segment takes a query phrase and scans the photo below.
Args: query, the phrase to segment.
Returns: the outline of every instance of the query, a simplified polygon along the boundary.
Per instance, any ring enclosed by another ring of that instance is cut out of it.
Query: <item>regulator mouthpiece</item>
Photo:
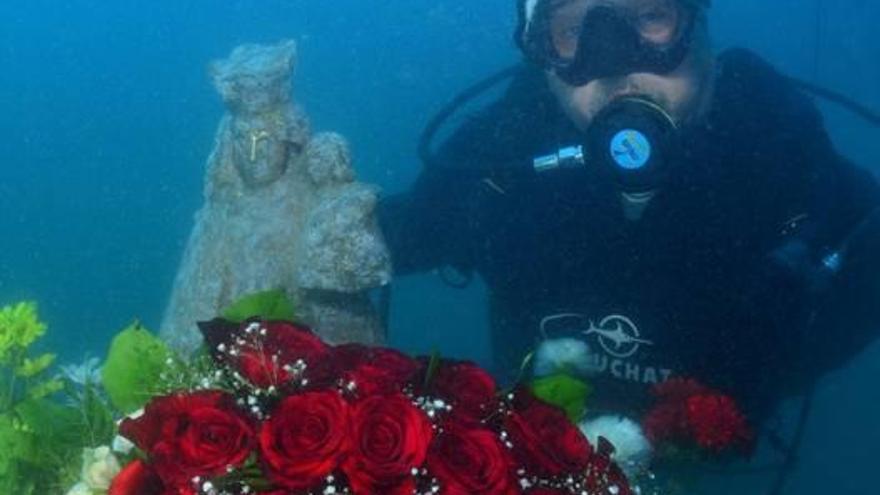
[[[624,193],[633,194],[643,193],[659,189],[666,180],[676,147],[677,127],[668,113],[655,103],[645,98],[627,97],[614,102],[597,115],[587,131],[581,144],[563,147],[554,153],[536,158],[533,163],[534,170],[540,174],[559,169],[585,168],[594,170],[608,178]]]

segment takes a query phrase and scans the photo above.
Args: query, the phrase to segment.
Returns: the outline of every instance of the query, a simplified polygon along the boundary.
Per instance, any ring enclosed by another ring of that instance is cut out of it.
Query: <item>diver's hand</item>
[[[797,291],[809,297],[817,297],[829,289],[834,272],[819,259],[807,243],[800,239],[794,239],[786,242],[770,253],[767,260],[768,264],[767,269],[771,277],[779,287]]]
[[[805,242],[799,239],[795,239],[787,242],[771,252],[768,257],[770,262],[776,264],[779,268],[788,272],[793,276],[797,277],[807,271],[811,262],[810,248]]]

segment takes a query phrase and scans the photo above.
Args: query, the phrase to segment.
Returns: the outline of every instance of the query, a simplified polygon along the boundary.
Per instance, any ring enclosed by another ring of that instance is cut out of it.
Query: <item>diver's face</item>
[[[585,130],[600,111],[611,102],[623,96],[645,96],[660,104],[680,124],[697,118],[702,114],[711,84],[711,58],[708,54],[708,43],[705,36],[695,34],[693,46],[684,61],[674,70],[666,74],[634,73],[623,76],[597,79],[581,86],[572,86],[563,81],[552,71],[547,73],[550,86],[568,117],[580,130]],[[567,42],[571,50],[575,50],[578,42],[569,39],[578,27],[572,21],[582,19],[585,11],[599,5],[632,8],[642,8],[642,4],[663,4],[662,0],[581,0],[556,0],[565,3],[560,7],[559,14],[551,28],[558,48],[563,52]],[[665,22],[680,22],[682,19],[665,19],[658,17],[656,23],[649,25],[643,36],[660,43],[666,35]]]

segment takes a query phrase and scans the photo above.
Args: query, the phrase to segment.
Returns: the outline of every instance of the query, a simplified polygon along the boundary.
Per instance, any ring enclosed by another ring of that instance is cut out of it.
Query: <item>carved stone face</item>
[[[245,185],[252,188],[268,185],[278,180],[286,172],[290,149],[290,145],[283,131],[262,119],[252,119],[246,120],[234,118],[231,125],[232,143],[232,158],[237,170]]]
[[[309,136],[308,126],[304,117],[292,107],[292,77],[296,59],[296,44],[292,41],[285,41],[276,45],[244,45],[236,48],[228,58],[211,64],[211,73],[214,84],[231,114],[228,139],[224,138],[226,157],[231,159],[239,176],[247,187],[255,188],[272,184],[284,175],[292,157],[300,153]]]

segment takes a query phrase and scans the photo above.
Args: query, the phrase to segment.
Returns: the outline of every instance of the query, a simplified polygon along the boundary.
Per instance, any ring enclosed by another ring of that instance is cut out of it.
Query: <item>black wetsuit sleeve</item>
[[[880,335],[880,200],[880,188],[874,175],[843,157],[836,151],[816,105],[782,77],[781,85],[789,88],[784,105],[790,109],[785,118],[797,123],[793,128],[798,134],[803,156],[809,157],[806,163],[794,164],[804,169],[790,169],[784,173],[805,177],[797,185],[805,189],[802,195],[806,220],[789,236],[781,236],[779,244],[781,249],[796,244],[806,247],[804,260],[793,264],[799,286],[795,292],[805,301],[806,320],[801,327],[802,334],[783,339],[800,347],[792,350],[805,368],[798,375],[809,382],[846,363]],[[840,252],[838,272],[829,271],[823,263],[834,262],[830,255]]]
[[[850,164],[843,159],[836,163],[837,175],[835,196],[838,200],[832,211],[846,220],[840,237],[832,252],[840,252],[840,270],[826,283],[820,279],[821,289],[817,296],[813,319],[804,340],[808,362],[815,363],[812,367],[816,377],[825,372],[842,366],[880,336],[880,188],[871,174]]]
[[[469,236],[467,232],[468,216],[466,206],[469,202],[466,181],[456,176],[450,168],[431,167],[422,171],[416,182],[409,191],[383,198],[379,205],[379,218],[380,226],[391,255],[395,273],[399,275],[423,271],[446,265],[466,269],[469,264],[468,253]]]
[[[473,246],[476,241],[474,229],[479,203],[480,183],[498,159],[486,150],[491,148],[495,138],[495,126],[507,103],[506,99],[502,99],[467,120],[442,144],[430,163],[426,163],[414,184],[408,191],[381,199],[379,210],[380,225],[391,254],[395,272],[399,275],[423,271],[443,266],[450,266],[467,271],[473,268]]]
[[[540,90],[546,83],[541,72],[524,64],[501,96],[495,101],[467,118],[440,147],[432,163],[426,164],[413,186],[407,192],[382,198],[379,208],[379,222],[392,257],[395,272],[400,275],[449,265],[467,271],[476,268],[480,239],[481,206],[487,192],[487,179],[503,168],[510,168],[532,154],[530,143],[544,139],[542,132],[552,132],[550,127],[534,128],[536,122],[548,119],[547,114],[555,108],[546,90]],[[545,97],[536,98],[536,93]]]
[[[781,396],[799,392],[824,374],[845,364],[880,335],[880,220],[876,211],[880,204],[880,188],[874,175],[838,154],[814,102],[785,77],[754,55],[739,50],[724,55],[732,73],[725,80],[724,95],[734,98],[727,126],[737,132],[736,142],[750,144],[734,151],[743,170],[744,187],[749,187],[749,201],[744,204],[764,240],[756,257],[744,269],[743,301],[752,317],[734,338],[739,352],[748,357],[728,381],[734,386],[747,383],[748,389],[739,390],[743,397],[751,396],[756,408],[764,410]],[[836,251],[841,251],[839,271],[833,276],[822,265]],[[743,380],[742,376],[755,375],[754,380]]]

